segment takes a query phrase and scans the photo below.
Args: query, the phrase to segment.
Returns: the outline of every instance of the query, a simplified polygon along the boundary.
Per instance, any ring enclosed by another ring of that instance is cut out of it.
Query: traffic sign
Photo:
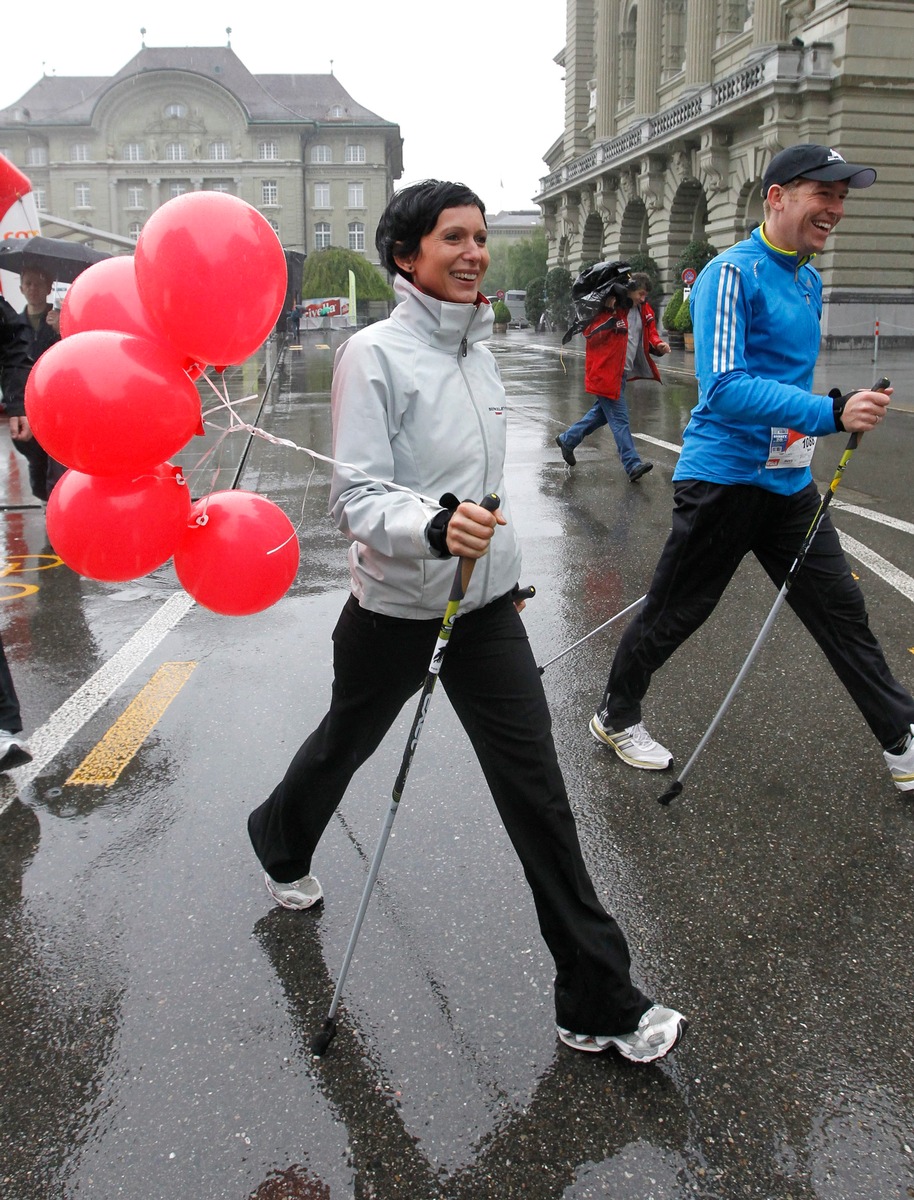
[[[689,286],[693,283],[697,277],[697,271],[692,268],[685,268],[681,274],[681,278],[684,285]]]

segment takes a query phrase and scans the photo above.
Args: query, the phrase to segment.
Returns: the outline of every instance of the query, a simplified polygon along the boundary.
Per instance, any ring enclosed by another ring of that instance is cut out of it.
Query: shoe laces
[[[645,749],[651,748],[654,744],[654,740],[648,732],[643,723],[639,722],[629,728],[627,732],[633,743],[640,748]]]

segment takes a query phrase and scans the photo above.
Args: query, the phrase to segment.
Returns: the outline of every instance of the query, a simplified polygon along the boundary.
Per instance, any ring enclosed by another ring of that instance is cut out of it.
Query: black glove
[[[836,432],[844,431],[844,427],[842,421],[843,412],[847,402],[859,389],[854,389],[847,393],[842,394],[839,388],[833,388],[827,393],[833,401],[833,414]]]
[[[447,528],[451,517],[459,504],[457,497],[451,493],[446,493],[440,498],[441,510],[432,517],[427,528],[427,535],[430,547],[435,555],[440,558],[448,558],[452,556],[447,546]]]

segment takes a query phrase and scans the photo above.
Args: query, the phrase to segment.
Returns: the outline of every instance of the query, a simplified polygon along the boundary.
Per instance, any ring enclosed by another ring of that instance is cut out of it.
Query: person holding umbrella
[[[24,391],[30,365],[27,343],[24,332],[18,324],[16,311],[0,296],[0,385],[7,408],[24,411]],[[31,761],[32,756],[25,741],[21,736],[23,728],[19,701],[0,637],[0,773]]]
[[[69,283],[90,266],[112,256],[108,253],[79,242],[37,236],[13,240],[0,246],[0,270],[20,275],[20,289],[28,302],[20,317],[20,323],[27,334],[32,364],[51,345],[59,340],[58,317],[48,299],[53,281]],[[45,503],[65,467],[53,460],[35,440],[22,407],[12,408],[6,402],[13,445],[29,462],[30,486],[37,499]]]
[[[48,300],[53,282],[49,275],[35,267],[24,268],[20,277],[20,288],[27,302],[17,320],[27,337],[32,365],[49,348],[60,340],[59,313]],[[30,486],[35,497],[43,503],[47,502],[54,487],[67,468],[52,458],[34,437],[25,414],[13,414],[8,412],[12,442],[17,451],[25,457],[28,463]]]
[[[394,193],[375,233],[381,262],[393,276],[399,303],[391,317],[356,333],[337,351],[332,387],[334,466],[330,512],[348,539],[352,591],[334,631],[334,679],[328,714],[295,755],[281,782],[248,819],[248,830],[274,901],[288,908],[310,909],[324,894],[312,871],[312,856],[355,771],[373,754],[408,699],[421,689],[448,600],[456,557],[474,560],[475,568],[440,664],[440,680],[472,744],[532,892],[542,934],[555,961],[555,1013],[559,1039],[573,1049],[594,1052],[614,1047],[630,1061],[649,1063],[672,1051],[687,1024],[681,1013],[654,1003],[632,982],[626,937],[598,900],[583,858],[555,748],[543,685],[514,599],[521,559],[505,487],[505,394],[493,356],[485,344],[493,325],[492,309],[480,291],[489,260],[484,203],[464,184],[427,180]],[[476,502],[493,493],[501,499],[495,513]]]

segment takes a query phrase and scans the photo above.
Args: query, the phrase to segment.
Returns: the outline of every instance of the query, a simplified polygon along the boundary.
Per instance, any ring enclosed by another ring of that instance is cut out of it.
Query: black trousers
[[[819,505],[820,496],[812,483],[793,496],[781,496],[751,485],[723,485],[688,479],[675,484],[672,528],[653,577],[644,607],[624,631],[612,665],[604,698],[611,726],[621,730],[641,720],[641,705],[653,674],[712,612],[744,556],[751,551],[778,588],[782,586]],[[878,642],[870,629],[862,593],[852,575],[827,512],[786,599],[818,644],[883,747],[893,746],[914,722],[914,700],[892,676]]]
[[[15,689],[2,642],[0,637],[0,730],[12,733],[20,733],[23,728],[20,712],[20,705]]]
[[[551,733],[551,718],[524,626],[509,596],[457,618],[442,663],[440,681],[470,739],[533,894],[541,932],[556,963],[555,998],[557,1023],[576,1032],[599,1034],[630,1032],[651,1002],[630,980],[630,954],[621,929],[599,902],[584,862]],[[293,759],[281,783],[247,821],[251,840],[265,871],[276,880],[292,880],[309,872],[313,852],[354,773],[378,747],[405,702],[422,687],[441,622],[392,618],[365,610],[350,596],[334,632],[334,679],[330,710]]]
[[[13,446],[27,460],[30,486],[33,495],[42,502],[47,502],[54,487],[67,468],[50,457],[34,437],[27,440],[11,439]]]

